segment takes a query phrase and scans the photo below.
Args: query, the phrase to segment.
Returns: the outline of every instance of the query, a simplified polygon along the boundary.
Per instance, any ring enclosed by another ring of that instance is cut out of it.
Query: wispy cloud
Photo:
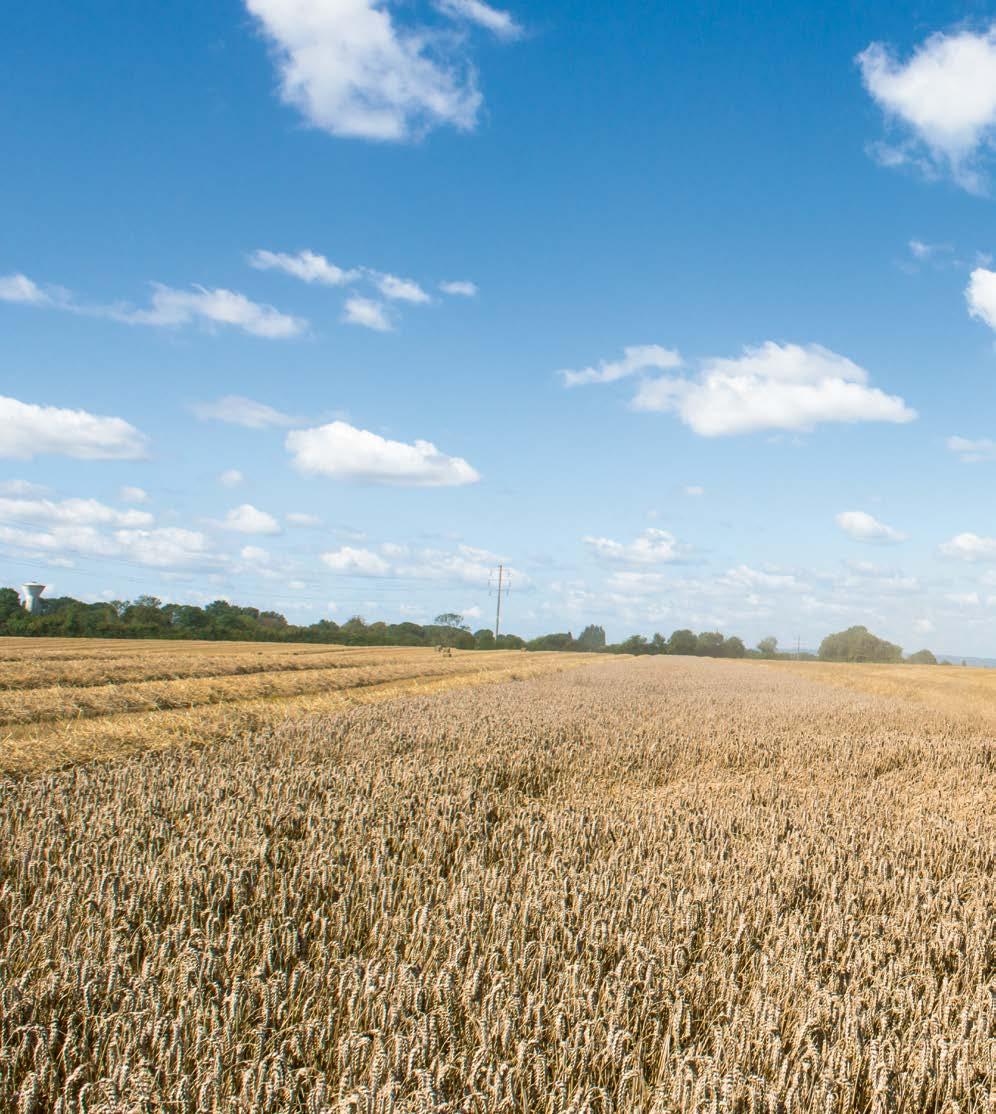
[[[357,325],[379,332],[393,331],[393,325],[383,303],[367,298],[359,296],[355,296],[348,299],[345,304],[342,319],[345,323]]]
[[[284,427],[302,424],[299,420],[268,405],[242,396],[228,395],[213,401],[205,401],[192,404],[191,410],[199,420],[214,420],[253,429],[260,429],[270,427]]]

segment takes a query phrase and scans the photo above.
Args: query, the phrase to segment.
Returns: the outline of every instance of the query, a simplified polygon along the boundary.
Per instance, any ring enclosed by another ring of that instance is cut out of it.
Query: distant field
[[[990,678],[961,711],[968,679],[927,669],[790,665],[684,658],[585,658],[306,648],[114,645],[47,644],[42,657],[3,645],[4,668],[31,688],[6,689],[8,716],[44,713],[43,692],[84,718],[14,726],[36,740],[0,781],[0,1111],[39,1114],[865,1114],[991,1114],[996,1104],[996,744],[984,703],[996,690]],[[206,700],[208,683],[225,703],[151,712],[139,710],[154,690]],[[288,696],[282,678],[323,687]],[[114,713],[105,689],[134,710]],[[92,756],[118,759],[43,769]]]
[[[996,725],[996,669],[964,668],[957,666],[929,666],[773,661],[762,663],[766,667],[797,674],[810,680],[840,688],[892,698],[963,719],[967,717]]]
[[[210,642],[0,638],[0,773],[26,773],[81,761],[119,757],[138,750],[154,750],[176,745],[199,746],[273,726],[286,718],[330,712],[352,703],[383,699],[401,692],[433,691],[568,668],[587,659],[580,655],[530,654],[514,651],[440,653],[432,649]]]

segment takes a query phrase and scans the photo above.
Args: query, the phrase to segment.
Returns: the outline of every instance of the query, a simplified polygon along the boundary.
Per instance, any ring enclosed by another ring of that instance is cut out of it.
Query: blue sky
[[[225,0],[138,6],[43,0],[11,12],[0,48],[0,198],[0,579],[94,599],[153,594],[195,603],[219,597],[278,608],[299,623],[327,616],[425,620],[442,610],[462,610],[475,628],[490,616],[489,572],[501,562],[513,569],[506,624],[524,634],[604,622],[611,637],[689,626],[814,645],[824,633],[858,621],[912,649],[996,654],[996,534],[991,495],[996,458],[996,265],[993,261],[996,11],[981,5],[768,6],[541,3],[490,5],[478,0]]]

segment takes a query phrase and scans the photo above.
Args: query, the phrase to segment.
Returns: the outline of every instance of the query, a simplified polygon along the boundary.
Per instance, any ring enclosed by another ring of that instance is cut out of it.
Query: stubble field
[[[950,703],[875,695],[861,669],[834,678],[741,662],[647,658],[592,661],[580,668],[472,685],[284,716],[249,729],[69,767],[0,777],[0,1109],[23,1112],[416,1112],[739,1112],[765,1114],[996,1111],[995,745],[988,715]],[[77,657],[58,660],[70,685]]]

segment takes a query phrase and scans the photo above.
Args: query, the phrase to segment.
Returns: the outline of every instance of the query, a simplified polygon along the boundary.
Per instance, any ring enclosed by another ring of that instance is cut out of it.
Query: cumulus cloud
[[[199,420],[215,420],[252,429],[287,426],[298,424],[298,420],[266,404],[242,396],[228,395],[216,400],[195,403],[190,408]]]
[[[88,460],[121,460],[138,459],[146,455],[147,439],[136,428],[121,418],[94,415],[86,411],[25,403],[9,397],[0,396],[0,458],[28,460],[38,455],[53,454]]]
[[[246,503],[230,510],[225,517],[222,524],[226,529],[246,534],[269,535],[277,534],[281,532],[280,526],[276,519],[268,513]]]
[[[559,372],[566,387],[572,387],[581,385],[613,382],[640,373],[671,370],[682,365],[682,358],[678,352],[658,345],[640,345],[625,347],[622,359],[612,362],[600,361],[597,367],[590,367],[579,370],[564,369]]]
[[[221,485],[227,488],[233,488],[241,485],[244,481],[244,475],[240,470],[232,468],[219,473],[218,480]]]
[[[992,329],[996,330],[996,273],[980,266],[972,271],[965,294],[970,316],[982,321]]]
[[[285,103],[295,108],[310,124],[333,135],[384,141],[402,141],[419,137],[436,126],[449,125],[465,131],[474,127],[482,101],[473,70],[457,52],[461,48],[454,38],[419,28],[406,29],[398,25],[389,6],[380,0],[245,0],[248,11],[255,17],[271,47],[280,76],[280,93]]]
[[[285,519],[291,525],[301,527],[313,528],[321,525],[321,520],[318,516],[308,513],[292,512],[285,515]]]
[[[360,271],[343,269],[332,263],[323,255],[305,249],[294,254],[259,249],[252,253],[249,260],[251,266],[259,270],[278,270],[309,283],[317,283],[330,286],[342,286],[354,281],[359,277]]]
[[[490,31],[500,38],[511,39],[519,37],[522,33],[522,29],[508,11],[497,9],[479,0],[436,0],[436,6],[439,11],[453,18],[468,21]]]
[[[358,325],[375,331],[384,332],[392,331],[393,326],[383,304],[375,300],[360,296],[355,296],[348,299],[345,304],[342,319],[345,323]]]
[[[965,532],[955,536],[940,546],[940,551],[944,556],[970,562],[989,561],[996,560],[996,538],[981,536],[971,532]]]
[[[477,482],[480,476],[466,460],[441,453],[431,442],[418,440],[411,444],[386,439],[369,431],[358,429],[341,420],[311,429],[291,431],[287,436],[285,444],[296,468],[306,474],[378,483],[425,487],[462,485]]]
[[[632,404],[637,410],[673,412],[698,435],[713,437],[767,430],[806,431],[823,422],[846,422],[879,421],[897,423],[913,421],[917,415],[902,399],[869,386],[869,373],[852,361],[819,345],[780,344],[769,341],[758,347],[747,347],[738,358],[714,358],[703,361],[701,373],[695,377],[661,377],[643,381]]]
[[[108,305],[90,304],[76,300],[70,292],[57,287],[42,288],[24,275],[0,276],[0,300],[43,306],[85,316],[109,319],[131,325],[173,327],[196,323],[209,326],[229,325],[255,336],[274,339],[296,336],[306,329],[307,321],[282,313],[271,306],[253,302],[243,294],[219,288],[213,290],[197,285],[188,290],[180,290],[158,283],[152,283],[152,296],[148,308],[138,308],[123,302]]]
[[[864,542],[884,542],[893,543],[905,540],[906,535],[882,523],[866,512],[860,511],[846,511],[838,514],[835,519],[838,527],[853,539]]]
[[[444,281],[439,284],[439,289],[444,293],[451,296],[473,297],[478,294],[478,287],[474,282],[463,280],[457,281]]]
[[[910,59],[901,62],[884,43],[873,43],[857,57],[866,89],[891,122],[895,122],[904,134],[899,144],[882,143],[871,149],[885,165],[913,165],[931,174],[948,173],[962,188],[981,193],[986,183],[979,164],[992,152],[996,122],[996,24],[983,32],[962,31],[932,34],[915,49]]]
[[[147,512],[135,510],[120,511],[96,500],[75,498],[58,501],[46,499],[33,499],[0,497],[0,518],[22,522],[59,524],[66,525],[101,525],[121,527],[141,527],[153,524],[153,516]]]
[[[322,562],[329,568],[338,573],[347,573],[365,576],[383,576],[389,574],[391,567],[389,563],[370,549],[343,546],[336,550],[321,554]]]
[[[646,530],[632,542],[626,543],[603,537],[586,536],[583,541],[601,560],[637,565],[651,565],[681,560],[686,554],[686,550],[677,541],[673,534],[664,530],[652,528]]]
[[[989,439],[969,439],[957,436],[947,438],[946,446],[951,452],[956,453],[963,462],[972,463],[992,460],[996,459],[996,441]]]
[[[203,533],[177,527],[101,529],[100,525],[64,521],[48,523],[35,528],[0,526],[0,542],[31,554],[41,555],[51,562],[77,555],[124,559],[151,567],[165,569],[190,569],[215,568],[225,563],[225,558],[211,550]]]

